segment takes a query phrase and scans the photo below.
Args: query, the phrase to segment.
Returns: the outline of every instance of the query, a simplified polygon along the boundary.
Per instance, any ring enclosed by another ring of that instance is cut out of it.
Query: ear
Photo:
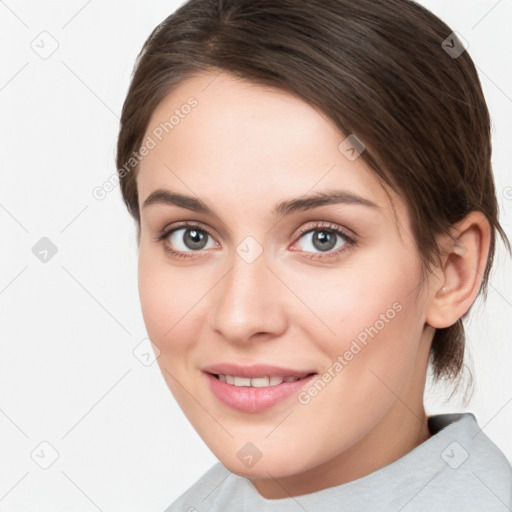
[[[444,236],[443,246],[445,250],[441,258],[442,265],[437,270],[436,274],[439,278],[430,289],[426,318],[426,323],[435,328],[445,328],[452,325],[467,312],[478,294],[487,262],[490,247],[491,229],[489,222],[482,212],[473,211],[452,227],[449,234]]]

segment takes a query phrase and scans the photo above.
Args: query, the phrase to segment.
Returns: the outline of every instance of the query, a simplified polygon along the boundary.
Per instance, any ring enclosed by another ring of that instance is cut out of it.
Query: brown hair
[[[476,70],[467,50],[458,56],[451,55],[442,44],[453,32],[448,26],[425,8],[409,0],[189,0],[153,30],[137,58],[130,86],[123,107],[117,147],[117,165],[123,198],[140,231],[140,216],[136,183],[137,159],[133,158],[141,146],[151,114],[163,98],[184,79],[203,71],[224,71],[257,84],[277,88],[295,95],[325,113],[345,135],[354,134],[366,147],[361,156],[381,180],[400,194],[409,209],[416,244],[426,272],[441,254],[435,239],[472,211],[482,211],[492,227],[490,251],[480,291],[487,297],[488,279],[493,260],[497,230],[510,252],[510,244],[498,220],[498,208],[491,166],[490,118]],[[463,364],[465,337],[462,319],[449,327],[435,330],[430,355],[434,379],[457,377]]]

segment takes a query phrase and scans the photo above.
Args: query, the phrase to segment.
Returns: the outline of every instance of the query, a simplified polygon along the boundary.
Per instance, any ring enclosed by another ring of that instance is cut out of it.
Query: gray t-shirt
[[[436,415],[429,417],[430,438],[401,458],[359,479],[312,493],[279,499],[266,499],[259,494],[249,479],[233,474],[218,462],[164,512],[314,512],[421,512],[506,512],[512,510],[512,467],[502,452],[480,429],[474,415],[470,413]]]

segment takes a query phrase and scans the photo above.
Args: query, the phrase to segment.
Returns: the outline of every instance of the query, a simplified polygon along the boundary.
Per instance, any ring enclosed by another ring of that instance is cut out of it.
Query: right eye
[[[182,254],[187,253],[201,252],[204,249],[218,247],[218,243],[213,241],[213,237],[209,231],[197,224],[193,223],[184,223],[177,227],[166,228],[157,238],[157,240],[163,242],[166,250],[175,256],[188,257],[193,256],[190,254]],[[209,238],[212,239],[212,244],[208,247]]]

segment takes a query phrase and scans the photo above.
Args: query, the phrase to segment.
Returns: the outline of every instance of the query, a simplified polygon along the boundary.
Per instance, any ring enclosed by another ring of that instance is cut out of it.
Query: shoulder
[[[437,489],[438,503],[447,505],[457,501],[459,506],[463,506],[466,510],[477,510],[496,511],[512,507],[512,467],[504,454],[479,426],[474,415],[470,413],[438,416],[438,419],[447,423],[437,436],[440,442],[436,447],[442,460],[441,469],[437,475],[433,489]]]
[[[475,421],[469,437],[469,447],[467,455],[468,467],[471,471],[474,477],[481,482],[484,486],[487,484],[498,491],[502,490],[502,497],[507,500],[507,505],[512,504],[512,468],[508,460],[503,452],[498,447],[484,432]]]
[[[212,492],[217,497],[225,493],[229,490],[231,492],[234,485],[237,485],[231,479],[235,476],[219,462],[212,466],[208,471],[165,510],[165,512],[199,512],[203,510],[218,510],[209,508],[211,506]]]

